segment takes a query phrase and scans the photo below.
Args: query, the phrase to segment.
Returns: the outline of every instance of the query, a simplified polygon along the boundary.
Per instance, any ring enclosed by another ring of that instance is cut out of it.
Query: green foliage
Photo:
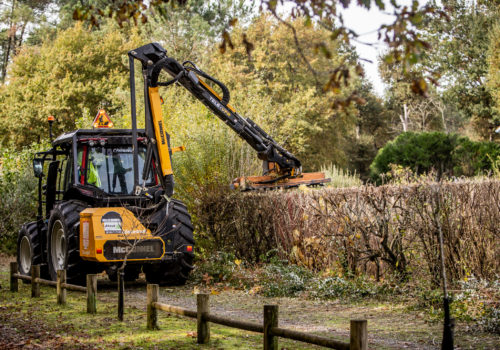
[[[496,113],[494,117],[494,126],[496,127],[500,126],[500,23],[496,23],[496,25],[492,29],[490,33],[490,43],[488,55],[488,79],[487,84],[491,94],[495,108]]]
[[[374,94],[372,85],[366,81],[360,81],[361,86],[357,88],[358,93],[366,102],[358,106],[358,113],[356,123],[355,132],[350,138],[350,145],[348,148],[349,168],[353,169],[359,173],[361,180],[366,181],[369,177],[370,170],[369,167],[375,157],[378,150],[388,141],[393,137],[393,131],[391,127],[391,112],[383,105],[383,100]]]
[[[424,24],[418,31],[431,48],[420,56],[417,63],[405,74],[405,67],[399,62],[381,61],[380,66],[381,75],[388,86],[386,98],[386,106],[395,121],[402,120],[402,131],[427,131],[440,130],[464,133],[475,140],[493,140],[498,136],[493,131],[500,122],[499,115],[495,109],[494,80],[495,70],[499,63],[495,61],[495,41],[499,39],[495,32],[495,28],[498,24],[499,7],[496,1],[443,0],[428,2],[432,6],[446,13],[447,21],[443,17],[443,13],[439,11],[430,12],[423,19]],[[440,86],[439,90],[429,87],[424,96],[414,96],[414,80],[422,74],[426,75],[433,81]]]
[[[45,42],[39,47],[24,47],[16,56],[10,70],[9,83],[0,88],[0,101],[4,107],[0,113],[0,121],[4,126],[0,131],[0,145],[12,145],[18,148],[33,142],[39,142],[41,137],[45,137],[47,128],[45,122],[48,115],[56,116],[55,134],[75,129],[75,119],[82,118],[91,122],[99,108],[105,108],[113,118],[117,127],[122,126],[122,119],[128,108],[128,98],[124,98],[120,91],[128,89],[128,67],[126,57],[127,51],[138,46],[141,41],[135,32],[127,33],[110,26],[105,27],[101,30],[92,32],[78,24],[73,27],[59,33],[54,41]]]
[[[2,2],[2,6],[0,10],[0,82],[3,84],[5,80],[8,66],[12,58],[26,39],[30,40],[32,31],[36,30],[47,22],[45,7],[53,1],[50,0],[10,0]]]
[[[190,278],[198,283],[204,282],[208,285],[214,283],[226,283],[231,281],[233,277],[233,274],[237,266],[234,261],[236,260],[234,254],[223,252],[215,252],[211,254],[207,254],[203,263],[198,263]]]
[[[313,297],[321,299],[347,299],[389,295],[395,294],[397,289],[384,282],[376,282],[369,279],[365,276],[358,276],[353,278],[335,277],[315,278],[309,289]]]
[[[296,296],[307,289],[313,277],[313,275],[311,271],[303,267],[288,263],[287,261],[282,261],[275,259],[264,267],[264,273],[261,278],[262,282],[262,294],[268,297]]]
[[[456,141],[456,135],[447,135],[439,132],[423,133],[406,132],[398,136],[395,140],[391,141],[379,151],[371,166],[372,174],[375,180],[379,176],[390,171],[390,164],[395,164],[410,168],[416,173],[429,172],[433,167],[444,170],[450,168],[451,158],[451,153],[455,147]]]
[[[460,137],[455,134],[445,134],[440,132],[420,133],[407,132],[400,135],[381,149],[380,149],[371,166],[371,173],[374,180],[380,181],[381,176],[389,172],[392,164],[410,168],[415,174],[429,173],[433,168],[439,175],[458,176],[471,176],[489,172],[493,170],[494,166],[493,160],[500,156],[500,145],[492,142],[474,142],[465,137]]]
[[[301,295],[321,299],[352,299],[366,297],[393,295],[400,289],[387,282],[376,282],[364,276],[339,277],[325,276],[319,273],[314,273],[310,270],[274,256],[264,264],[259,266],[243,264],[241,260],[236,259],[232,253],[216,252],[197,266],[191,278],[196,282],[215,287],[225,287],[229,286],[247,290],[253,293],[257,292],[267,297],[295,297]]]
[[[333,55],[328,45],[332,42],[341,41],[350,46],[350,39],[358,38],[359,33],[345,25],[339,6],[347,8],[354,2],[348,1],[287,1],[287,11],[280,11],[278,4],[284,3],[274,0],[260,0],[249,6],[251,12],[256,10],[256,4],[260,5],[258,9],[261,13],[272,16],[291,30],[289,36],[294,38],[298,55],[302,57],[303,62],[314,75],[318,76],[324,73],[312,67],[314,60],[324,58],[330,59]],[[240,18],[241,12],[233,9],[241,9],[246,2],[242,0],[232,0],[219,1],[214,4],[209,2],[202,6],[195,0],[190,1],[152,2],[141,0],[125,0],[118,3],[114,2],[103,8],[99,6],[92,6],[85,1],[73,12],[73,18],[88,21],[97,27],[104,17],[114,18],[121,27],[126,23],[146,23],[151,14],[157,12],[167,16],[176,9],[185,8],[185,14],[195,17],[202,14],[214,30],[219,29],[222,42],[219,49],[223,52],[240,44],[249,54],[255,47],[254,43],[246,39],[235,45],[233,33],[229,31]],[[402,5],[393,0],[360,0],[355,4],[368,10],[372,7],[384,12],[386,4],[392,5],[393,23],[381,25],[377,30],[379,39],[387,44],[389,51],[383,59],[393,62],[400,62],[406,68],[416,64],[431,46],[422,39],[418,30],[425,25],[424,17],[429,14],[437,14],[442,17],[446,16],[445,11],[429,5],[420,6],[419,0],[413,0],[411,4]],[[349,66],[344,63],[333,60],[327,66],[328,83],[324,85],[324,92],[331,92],[334,96],[333,105],[342,108],[349,107],[353,101],[359,101],[359,97],[353,92],[346,98],[338,96],[343,84],[347,85],[353,81]],[[317,25],[325,29],[329,34],[326,41],[316,44],[314,57],[311,61],[304,55],[297,37],[297,32],[291,23],[299,17],[306,27]],[[424,95],[427,90],[427,83],[421,74],[413,82],[414,92]],[[355,68],[358,72],[363,69],[358,63]],[[213,23],[212,18],[218,20]],[[264,44],[257,41],[258,45]]]
[[[166,102],[164,106],[164,117],[166,121],[167,130],[171,135],[172,147],[183,145],[187,148],[185,152],[174,154],[173,158],[176,186],[176,196],[183,199],[190,208],[198,204],[205,194],[222,187],[225,192],[229,189],[229,185],[234,178],[244,175],[257,174],[260,170],[261,165],[256,156],[255,151],[197,100],[192,99],[189,93],[178,88],[173,88],[163,92],[163,96]],[[250,102],[255,97],[249,94],[247,96]]]
[[[454,173],[458,175],[472,176],[474,175],[487,174],[491,172],[495,172],[496,163],[495,162],[500,155],[500,144],[493,142],[474,142],[465,137],[459,139],[459,141],[453,153]]]
[[[480,281],[473,277],[460,282],[460,292],[454,295],[452,300],[451,309],[453,314],[458,320],[462,320],[470,322],[474,320],[475,328],[487,332],[496,333],[500,332],[500,311],[496,302],[500,296],[498,291],[500,290],[500,281],[496,280],[491,282],[485,281]]]
[[[490,31],[498,20],[500,8],[497,1],[480,0],[472,2],[467,0],[445,0],[437,2],[446,10],[449,21],[445,21],[438,14],[429,16],[423,31],[424,37],[432,44],[433,50],[428,52],[424,64],[429,66],[439,74],[443,89],[443,99],[446,104],[454,107],[461,116],[468,121],[470,135],[485,140],[490,140],[496,136],[493,132],[498,115],[494,109],[494,102],[491,94],[485,83],[488,70],[488,48],[490,44]]]
[[[153,14],[149,16],[146,24],[142,26],[144,31],[143,36],[153,42],[157,41],[162,43],[169,53],[179,58],[192,60],[202,67],[211,60],[207,54],[220,38],[220,34],[226,28],[229,21],[236,18],[243,23],[247,23],[255,14],[255,3],[241,0],[225,0],[214,2],[209,2],[201,0],[184,1],[183,6],[172,6],[168,3],[159,4]]]
[[[240,114],[256,121],[274,138],[303,161],[304,170],[318,169],[322,164],[332,162],[343,166],[347,164],[348,137],[352,132],[355,123],[356,107],[352,106],[342,111],[333,110],[331,101],[325,97],[323,88],[328,82],[328,74],[323,74],[327,64],[344,62],[352,67],[356,64],[349,47],[343,47],[339,42],[330,40],[330,33],[319,26],[307,25],[302,17],[290,22],[296,30],[301,53],[311,62],[311,67],[319,74],[314,74],[304,62],[290,33],[290,28],[268,16],[262,15],[245,28],[235,27],[231,35],[235,38],[235,49],[222,54],[215,54],[211,66],[217,77],[226,83],[232,93],[233,105]],[[238,40],[244,36],[250,41],[264,45],[256,45],[250,57]],[[317,57],[316,52],[318,45],[326,43],[332,57]],[[352,87],[340,89],[339,97],[346,98],[352,90]]]
[[[30,148],[24,148],[20,151],[14,151],[11,149],[2,149],[0,156],[0,197],[1,198],[0,211],[0,251],[14,253],[16,249],[16,245],[17,233],[23,223],[30,221],[34,221],[36,217],[36,197],[38,180],[33,176],[32,161],[34,153],[39,150],[41,146],[37,145]]]
[[[481,331],[495,333],[500,332],[500,311],[498,307],[499,290],[500,284],[498,280],[489,281],[483,280],[479,280],[472,276],[459,282],[457,290],[449,296],[451,300],[450,306],[450,310],[452,317],[459,321],[470,323],[473,331]],[[441,289],[425,289],[418,292],[416,300],[415,308],[426,310],[430,320],[437,322],[442,320],[444,315],[443,304],[443,294]]]

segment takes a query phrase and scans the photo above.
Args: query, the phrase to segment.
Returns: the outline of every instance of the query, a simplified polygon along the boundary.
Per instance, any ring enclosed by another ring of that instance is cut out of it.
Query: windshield
[[[84,145],[78,149],[78,162],[81,169],[82,165],[82,159],[86,158],[83,166],[86,177],[80,172],[81,178],[81,182],[95,186],[110,194],[132,194],[134,184],[133,165],[133,156],[132,147],[127,145],[90,146]],[[144,167],[145,147],[139,147],[138,158],[139,177],[140,179]],[[153,177],[151,173],[145,185],[154,185]]]

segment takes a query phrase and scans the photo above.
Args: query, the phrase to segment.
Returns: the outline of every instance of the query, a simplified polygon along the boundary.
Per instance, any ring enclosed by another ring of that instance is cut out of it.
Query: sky
[[[356,47],[359,57],[371,61],[371,63],[364,61],[361,62],[365,70],[366,76],[373,84],[375,92],[381,97],[383,96],[385,87],[378,72],[378,58],[384,51],[387,47],[384,43],[378,40],[378,36],[377,29],[383,24],[388,24],[393,22],[394,18],[387,9],[383,12],[374,6],[370,10],[357,6],[351,6],[347,9],[341,10],[344,20],[345,25],[356,32],[359,36],[359,41],[352,41],[352,44]],[[369,46],[363,43],[369,43]]]
[[[386,4],[386,9],[381,11],[373,4],[370,10],[355,5],[356,1],[352,1],[351,6],[347,9],[340,9],[343,16],[345,25],[356,32],[359,36],[359,42],[352,41],[360,57],[372,61],[372,63],[362,62],[367,77],[373,84],[375,92],[381,97],[383,97],[385,85],[382,81],[378,72],[378,57],[382,55],[387,48],[386,44],[378,40],[378,36],[377,29],[384,24],[390,24],[394,22],[395,18],[392,14],[394,9],[387,0],[383,2]],[[397,4],[411,6],[413,0],[397,0]],[[427,0],[419,0],[420,8],[429,2]],[[370,43],[372,45],[366,45],[362,43]],[[440,5],[440,0],[436,2]]]

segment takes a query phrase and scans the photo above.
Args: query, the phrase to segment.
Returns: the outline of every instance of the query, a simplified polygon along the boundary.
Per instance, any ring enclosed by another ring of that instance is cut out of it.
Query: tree
[[[295,39],[289,35],[289,27],[268,15],[262,15],[246,28],[236,27],[233,32],[236,38],[244,31],[249,41],[262,43],[255,46],[251,56],[247,55],[244,45],[235,42],[235,48],[225,53],[216,54],[211,67],[222,77],[229,78],[228,84],[235,97],[235,105],[246,115],[260,123],[281,143],[304,161],[304,169],[319,168],[321,165],[332,162],[339,165],[347,165],[347,149],[348,137],[352,132],[355,123],[356,107],[352,105],[342,110],[332,110],[332,103],[323,97],[323,87],[329,83],[329,75],[324,73],[330,62],[339,62],[350,68],[353,81],[357,79],[354,69],[356,58],[352,49],[342,43],[329,41],[330,33],[321,27],[311,23],[305,18],[298,18],[290,22],[297,32],[297,41],[303,54],[311,63],[312,69],[320,74],[316,75],[305,65],[295,46]],[[268,104],[264,110],[259,111],[260,115],[255,115],[255,111],[249,111],[249,104],[244,100],[254,91]],[[323,44],[331,53],[330,57],[316,56],[316,52]],[[347,98],[353,90],[344,87],[337,95],[341,98]]]
[[[432,45],[432,49],[427,52],[425,63],[441,74],[439,81],[442,86],[444,103],[451,106],[459,112],[462,118],[468,121],[470,134],[481,139],[490,140],[494,137],[495,120],[499,117],[493,107],[494,103],[489,90],[486,85],[486,77],[488,70],[488,48],[490,44],[490,31],[498,20],[500,13],[500,8],[497,1],[479,0],[475,1],[461,0],[441,0],[443,9],[449,17],[449,21],[443,21],[436,16],[429,15],[426,20],[426,24],[422,31],[424,38]],[[438,6],[437,2],[433,2],[433,6]]]
[[[185,6],[173,7],[166,4],[156,7],[151,15],[147,16],[147,23],[141,26],[145,36],[151,38],[151,41],[161,42],[168,52],[172,52],[178,57],[193,60],[202,64],[207,62],[207,47],[213,47],[229,21],[234,18],[238,18],[243,23],[249,22],[254,15],[253,3],[249,3],[242,0],[228,0],[213,2],[208,2],[200,0],[189,0]]]
[[[366,103],[357,106],[358,112],[356,118],[355,134],[350,137],[350,146],[348,151],[349,167],[353,170],[359,173],[362,180],[368,180],[370,171],[369,167],[376,155],[378,150],[386,144],[394,135],[391,125],[391,113],[385,107],[382,99],[374,95],[372,84],[362,79],[357,89],[360,96]]]
[[[487,85],[490,90],[491,95],[495,106],[495,114],[493,120],[496,128],[500,125],[500,23],[497,23],[493,28],[490,34],[491,39],[490,44],[488,58],[488,68]]]
[[[55,133],[72,130],[76,127],[76,120],[83,117],[90,121],[99,108],[104,108],[116,119],[115,124],[119,125],[123,114],[127,113],[129,107],[128,93],[123,95],[122,91],[128,91],[128,66],[125,53],[141,44],[140,38],[134,30],[128,33],[118,31],[115,25],[103,26],[101,30],[94,32],[87,31],[82,25],[78,24],[73,27],[61,32],[54,41],[46,42],[39,47],[23,47],[13,61],[9,83],[0,88],[0,101],[4,107],[0,112],[0,119],[4,127],[0,132],[0,141],[2,145],[12,144],[18,147],[40,141],[40,137],[47,134],[46,119],[50,114],[56,116]]]
[[[385,11],[387,2],[392,5],[395,19],[392,24],[382,25],[378,30],[379,38],[388,44],[390,49],[386,56],[390,60],[402,63],[405,73],[409,67],[415,64],[429,46],[421,37],[417,29],[422,25],[424,16],[429,13],[435,13],[442,18],[446,16],[444,12],[436,9],[436,7],[427,5],[420,7],[418,0],[413,0],[410,6],[399,5],[396,0],[365,0],[356,2],[359,6],[367,8],[376,7],[381,11]],[[309,0],[305,1],[301,0],[284,1],[270,0],[260,0],[259,10],[272,14],[275,18],[289,29],[289,35],[293,40],[303,64],[316,76],[318,72],[311,66],[311,61],[307,59],[300,48],[296,30],[290,21],[296,18],[305,18],[309,23],[314,22],[331,33],[329,40],[333,42],[341,40],[348,44],[352,39],[356,39],[358,35],[355,31],[345,26],[339,7],[347,8],[352,4],[350,0],[321,1]],[[87,20],[97,26],[105,16],[114,17],[119,24],[130,23],[147,22],[149,14],[154,10],[168,11],[165,5],[168,1],[125,0],[121,2],[112,2],[104,9],[86,5],[74,10],[74,19]],[[349,73],[350,67],[341,64],[329,66],[329,81],[324,90],[333,93],[334,107],[345,107],[358,99],[355,92],[344,98],[338,96],[339,88],[349,80]],[[232,35],[229,30],[234,24],[237,18],[231,18],[221,33],[221,50],[225,51],[226,47],[233,47]],[[412,90],[418,94],[425,94],[428,85],[421,74],[412,81]],[[194,12],[190,7],[191,1],[178,0],[169,2],[169,7],[186,6],[189,12]],[[249,55],[255,44],[246,40],[246,33],[242,33],[243,38],[242,43]],[[317,52],[317,56],[323,55],[328,58],[332,54],[325,45],[321,45]],[[291,15],[289,19],[282,15],[280,9],[285,3]]]
[[[454,116],[449,114],[447,107],[443,102],[438,92],[432,87],[428,89],[426,96],[418,96],[413,93],[411,88],[412,84],[412,77],[405,76],[402,72],[402,68],[400,64],[393,63],[389,64],[381,59],[379,66],[379,71],[383,79],[388,86],[386,93],[386,107],[392,115],[392,130],[396,132],[445,130],[446,131],[456,131],[456,126],[457,122],[453,120]],[[415,71],[414,76],[418,76]],[[415,69],[419,69],[418,65]]]
[[[43,20],[42,14],[44,7],[52,0],[10,0],[0,4],[4,6],[0,13],[1,22],[0,29],[0,80],[3,84],[7,73],[7,67],[12,57],[16,54],[16,50],[21,46],[30,30],[29,27]]]

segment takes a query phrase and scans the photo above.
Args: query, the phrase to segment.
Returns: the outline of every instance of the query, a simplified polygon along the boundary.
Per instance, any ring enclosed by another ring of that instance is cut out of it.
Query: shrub
[[[498,302],[500,295],[500,281],[497,280],[489,282],[484,280],[479,280],[474,277],[470,277],[460,281],[460,293],[453,295],[451,306],[452,312],[455,318],[469,322],[474,321],[475,328],[484,331],[496,333],[500,332],[500,310]]]
[[[44,145],[37,145],[39,146],[24,149],[20,152],[7,149],[2,150],[0,157],[0,218],[0,250],[9,253],[14,253],[16,249],[16,245],[17,233],[24,222],[36,220],[36,201],[37,179],[33,176],[32,161],[34,153]]]
[[[472,176],[484,173],[495,172],[495,162],[500,156],[500,146],[494,142],[474,142],[465,137],[462,137],[452,154],[453,160],[453,174],[460,176],[464,175],[467,176]]]
[[[379,176],[388,172],[391,164],[396,164],[404,167],[408,167],[416,173],[428,172],[434,167],[438,169],[443,170],[450,168],[452,162],[451,153],[456,146],[457,135],[449,135],[439,132],[421,133],[407,132],[399,135],[394,140],[389,142],[381,149],[370,166],[373,180],[379,180]]]
[[[208,285],[215,283],[226,283],[231,281],[234,272],[237,265],[235,262],[236,259],[234,255],[230,253],[220,252],[215,252],[206,259],[197,264],[196,268],[191,277],[195,281],[199,283],[203,282]]]
[[[306,290],[313,277],[311,271],[299,266],[290,264],[286,261],[275,260],[271,263],[266,265],[264,269],[264,273],[262,277],[262,286],[261,293],[269,297],[289,297],[296,296],[300,293]]]
[[[440,226],[444,236],[446,267],[451,280],[458,281],[468,273],[483,278],[494,278],[500,266],[497,257],[497,239],[499,232],[500,211],[498,205],[500,194],[500,181],[489,179],[438,184],[424,180],[416,184],[400,186],[389,185],[377,187],[367,186],[352,188],[260,193],[240,193],[223,191],[207,192],[203,200],[192,209],[197,219],[197,234],[213,244],[214,250],[234,252],[239,258],[252,262],[259,262],[265,253],[274,249],[280,259],[314,271],[332,270],[342,276],[367,274],[377,280],[393,276],[401,280],[418,279],[428,280],[435,285],[440,285],[440,264],[437,233]]]
[[[474,142],[465,137],[460,137],[455,134],[447,134],[440,132],[427,132],[421,133],[407,132],[401,134],[392,141],[388,142],[378,153],[370,166],[372,179],[380,183],[382,175],[389,173],[392,164],[408,168],[417,174],[427,173],[434,169],[439,177],[443,175],[452,176],[471,176],[493,171],[493,162],[500,154],[500,145],[493,142]]]
[[[500,332],[500,310],[498,302],[500,296],[499,291],[500,284],[498,280],[489,281],[476,279],[475,277],[465,278],[458,283],[459,290],[450,294],[450,312],[455,319],[468,323],[470,331],[481,331],[495,333]],[[426,310],[431,321],[441,322],[444,316],[443,303],[443,295],[441,289],[433,289],[431,290],[424,290],[418,294],[414,307],[420,309]]]
[[[386,283],[378,283],[369,279],[364,276],[344,277],[326,277],[312,272],[306,268],[292,264],[285,261],[274,260],[270,263],[265,265],[263,269],[263,273],[259,275],[259,280],[262,284],[260,289],[260,293],[269,297],[294,297],[305,293],[311,297],[321,299],[348,299],[371,296],[393,294],[395,290]]]
[[[312,296],[320,299],[355,298],[391,295],[397,293],[398,289],[385,282],[376,282],[364,276],[355,276],[351,278],[334,276],[335,277],[321,277],[315,278],[313,283],[309,287]]]

